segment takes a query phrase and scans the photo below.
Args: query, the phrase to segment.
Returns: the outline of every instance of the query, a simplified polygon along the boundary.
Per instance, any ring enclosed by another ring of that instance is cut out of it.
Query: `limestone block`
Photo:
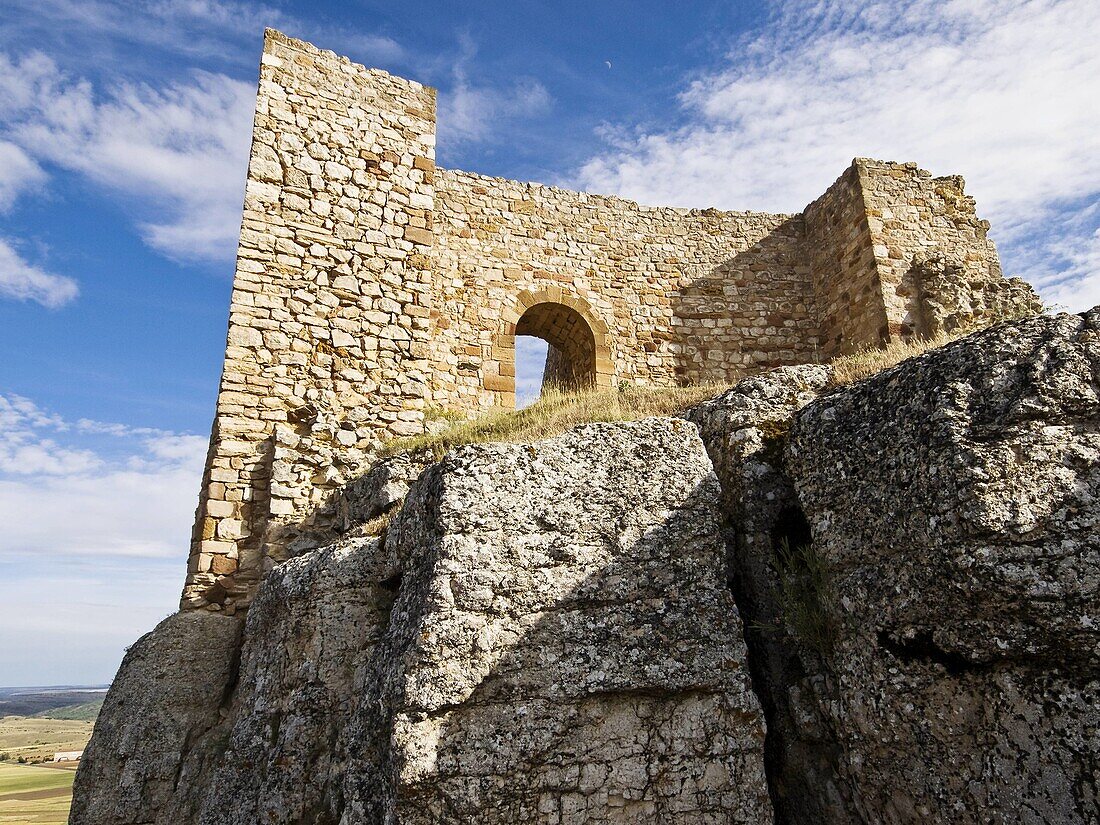
[[[241,347],[263,347],[263,339],[262,334],[259,330],[243,326],[234,326],[230,328],[228,335],[228,340],[230,344]]]
[[[223,697],[235,680],[242,620],[198,611],[170,616],[130,647],[110,688],[75,777],[70,821],[76,825],[99,825],[106,822],[163,824],[195,821],[203,789],[212,782]]]
[[[332,344],[336,347],[343,348],[354,346],[358,343],[356,338],[349,334],[341,330],[332,330],[331,335]]]

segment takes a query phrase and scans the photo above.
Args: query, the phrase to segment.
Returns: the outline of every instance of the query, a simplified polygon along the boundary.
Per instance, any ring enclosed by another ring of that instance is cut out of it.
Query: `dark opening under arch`
[[[515,335],[528,335],[540,338],[547,342],[548,348],[542,383],[543,389],[552,388],[570,391],[592,388],[596,386],[595,357],[595,335],[583,317],[575,310],[565,305],[547,302],[535,305],[525,312],[516,325]]]
[[[554,387],[569,391],[611,386],[613,371],[608,343],[608,327],[592,312],[591,308],[583,299],[563,294],[560,288],[552,287],[536,293],[525,291],[519,295],[514,309],[505,313],[502,331],[496,338],[495,353],[496,374],[486,373],[485,387],[496,392],[500,406],[515,406],[515,339],[517,335],[538,337],[548,343],[542,388]]]

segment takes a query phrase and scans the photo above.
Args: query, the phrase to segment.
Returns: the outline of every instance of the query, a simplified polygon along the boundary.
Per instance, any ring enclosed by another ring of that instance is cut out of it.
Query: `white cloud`
[[[32,428],[49,428],[62,432],[68,429],[66,422],[58,415],[45,412],[29,399],[15,394],[0,395],[0,431],[7,432]]]
[[[16,59],[0,53],[0,210],[9,207],[19,193],[44,183],[43,162],[80,174],[96,185],[130,197],[145,216],[137,225],[147,245],[176,260],[232,260],[239,230],[255,96],[255,83],[238,81],[222,74],[196,72],[187,80],[159,87],[127,82],[101,89],[84,79],[67,75],[48,56],[34,51]],[[202,56],[248,54],[250,64],[257,61],[263,25],[280,27],[366,61],[398,59],[403,53],[398,43],[382,35],[307,24],[276,9],[259,4],[189,0],[171,0],[128,7],[115,3],[45,0],[33,3],[35,20],[50,19],[76,37],[93,31],[108,39],[135,40],[149,46],[186,51]]]
[[[0,521],[6,525],[0,540],[0,561],[42,554],[49,556],[87,555],[185,558],[207,443],[205,437],[82,419],[74,425],[19,396],[0,394]],[[114,439],[110,444],[96,443],[96,435]]]
[[[71,278],[49,273],[25,261],[11,245],[0,237],[0,297],[24,301],[31,300],[50,308],[57,308],[75,299],[79,291],[76,281]]]
[[[649,203],[797,212],[822,192],[856,155],[915,161],[939,174],[963,172],[983,215],[993,220],[995,236],[1003,240],[1009,272],[1039,278],[1036,271],[1013,272],[1013,265],[1026,260],[1013,246],[1040,219],[1062,214],[1069,203],[1100,192],[1100,107],[1093,105],[1100,68],[1100,5],[1091,0],[887,0],[883,2],[797,1],[781,2],[767,27],[731,47],[725,67],[696,77],[680,95],[688,122],[676,130],[638,133],[609,128],[610,149],[585,163],[576,182],[588,189],[613,192]],[[1048,224],[1050,252],[1077,241]]]
[[[0,558],[36,556],[55,559],[75,555],[176,558],[184,565],[203,465],[175,460],[156,463],[141,460],[139,469],[105,468],[98,461],[99,471],[93,473],[90,467],[75,468],[71,473],[0,479],[0,515],[4,520],[6,534],[0,542]]]
[[[0,684],[96,683],[110,680],[125,648],[176,608],[187,560],[189,539],[207,442],[202,437],[85,418],[72,422],[16,394],[0,394],[0,551]]]
[[[26,191],[35,189],[45,181],[46,175],[39,165],[25,152],[18,146],[10,142],[0,139],[0,213],[10,209],[19,195]]]
[[[58,74],[56,64],[44,54],[37,52],[32,52],[19,61],[12,60],[8,55],[0,53],[0,118],[5,120],[17,113],[34,106],[36,102],[36,97]]]
[[[470,80],[467,67],[476,54],[476,48],[469,36],[460,36],[461,53],[452,70],[453,85],[450,90],[441,91],[439,99],[438,130],[441,142],[480,141],[489,138],[501,120],[542,115],[549,111],[553,98],[541,83],[531,78],[517,78],[509,88],[499,88],[473,84]]]
[[[290,35],[300,37],[319,45],[323,48],[335,51],[352,59],[356,62],[372,66],[376,63],[395,61],[406,57],[404,48],[395,40],[385,36],[363,32],[358,32],[344,26],[332,27],[310,27],[297,22],[288,22],[285,27]]]
[[[471,85],[465,80],[458,80],[450,91],[441,93],[438,128],[445,141],[479,141],[488,138],[502,119],[537,116],[548,112],[552,97],[542,84],[532,79],[520,79],[507,89]]]
[[[11,91],[6,114],[8,138],[39,159],[80,174],[100,186],[128,195],[157,218],[139,223],[146,242],[167,255],[182,259],[230,259],[234,251],[240,218],[255,92],[253,86],[216,74],[196,73],[191,81],[157,89],[145,85],[122,84],[99,98],[90,83],[65,76],[48,58],[32,54],[19,61],[0,58],[0,87]]]
[[[223,0],[164,0],[147,4],[144,8],[156,33],[157,41],[176,40],[181,29],[196,32],[198,43],[176,44],[169,48],[206,51],[223,47],[224,40],[255,42],[264,27],[280,29],[291,36],[300,37],[347,55],[360,62],[393,61],[403,56],[404,50],[394,39],[377,33],[357,31],[346,25],[331,26],[302,19],[275,7],[259,3],[227,2]]]
[[[61,565],[53,557],[20,567],[6,566],[0,579],[0,685],[100,684],[110,682],[126,648],[177,607],[183,570],[183,561],[156,561],[86,557],[66,560]]]
[[[22,444],[14,441],[7,443],[0,439],[0,473],[33,476],[84,474],[99,468],[101,463],[95,454],[87,450],[66,449],[50,439],[45,439],[34,443]]]
[[[399,43],[387,36],[371,32],[358,32],[345,25],[320,24],[294,16],[275,6],[251,2],[232,2],[228,0],[158,0],[154,2],[104,2],[100,0],[7,0],[8,4],[21,10],[24,28],[32,28],[30,21],[37,23],[38,31],[49,35],[61,30],[69,41],[85,39],[90,52],[116,41],[139,44],[172,53],[253,65],[256,61],[255,52],[246,51],[248,46],[258,49],[263,27],[271,27],[338,49],[361,62],[389,61],[399,59],[405,53]]]
[[[1034,278],[1036,287],[1053,306],[1076,312],[1100,306],[1100,234],[1093,235],[1087,248],[1073,255],[1074,266],[1068,270],[1069,274],[1059,273],[1061,277],[1053,278]]]
[[[1052,225],[1059,227],[1053,238],[1046,238],[1041,241],[1025,239],[1015,245],[1015,255],[1021,268],[1048,302],[1055,307],[1076,312],[1100,305],[1100,199],[1090,205],[1073,212],[1059,221],[1050,216],[1043,216],[1035,222],[1041,227]]]

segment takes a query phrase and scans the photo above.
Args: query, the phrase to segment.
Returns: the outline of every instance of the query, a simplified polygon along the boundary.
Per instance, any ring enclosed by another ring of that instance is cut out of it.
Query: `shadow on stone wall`
[[[745,374],[776,366],[817,361],[818,320],[815,313],[809,259],[805,246],[803,217],[795,215],[773,228],[754,244],[702,276],[690,280],[673,297],[673,329],[679,331],[676,339],[667,343],[676,351],[675,373],[681,385],[713,381],[730,382]]]

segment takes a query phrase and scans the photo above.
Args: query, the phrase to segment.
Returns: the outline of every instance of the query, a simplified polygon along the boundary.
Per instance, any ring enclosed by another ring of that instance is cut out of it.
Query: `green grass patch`
[[[783,620],[792,635],[821,656],[826,656],[832,652],[836,629],[833,616],[834,598],[831,572],[811,542],[793,546],[784,538],[779,544],[776,557],[779,580],[778,602]]]
[[[0,761],[16,762],[21,758],[30,763],[50,761],[56,751],[79,751],[85,748],[92,732],[94,722],[79,720],[66,720],[35,717],[3,716],[0,720]],[[6,754],[7,760],[1,759]]]
[[[0,799],[14,793],[23,793],[71,787],[76,771],[53,768],[46,768],[8,763],[0,763]]]
[[[94,721],[103,705],[103,698],[91,702],[69,705],[35,714],[35,717],[40,718],[75,721]]]
[[[76,772],[70,769],[46,768],[0,763],[0,823],[11,823],[21,825],[63,825],[67,823],[71,805],[72,785]]]

